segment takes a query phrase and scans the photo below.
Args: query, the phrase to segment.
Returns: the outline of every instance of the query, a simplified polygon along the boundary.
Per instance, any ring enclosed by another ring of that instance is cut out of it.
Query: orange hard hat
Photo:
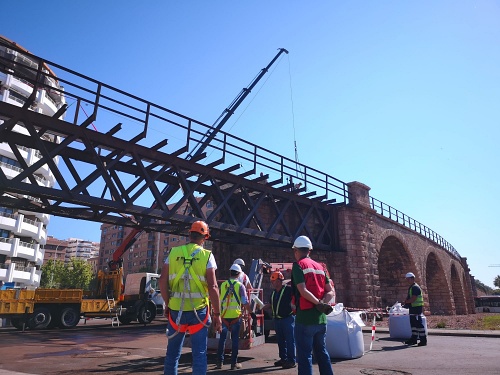
[[[270,279],[271,281],[278,280],[276,279],[284,280],[284,276],[280,271],[276,271],[271,274]]]
[[[190,229],[190,232],[196,232],[201,234],[205,236],[205,240],[209,238],[209,229],[207,224],[203,221],[197,221],[193,223]]]

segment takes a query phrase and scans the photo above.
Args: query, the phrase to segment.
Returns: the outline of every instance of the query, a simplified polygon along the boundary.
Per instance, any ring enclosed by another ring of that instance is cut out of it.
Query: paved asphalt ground
[[[109,320],[96,320],[69,330],[35,331],[21,332],[11,328],[0,328],[0,375],[33,374],[41,375],[90,374],[122,375],[127,374],[162,374],[166,342],[164,320],[145,327],[137,324],[112,328]],[[429,330],[429,345],[425,347],[406,347],[400,340],[390,339],[388,329],[377,328],[372,350],[370,352],[371,334],[369,327],[365,327],[364,334],[365,353],[361,358],[347,360],[331,359],[335,375],[410,375],[467,375],[471,374],[500,375],[500,332],[435,330]],[[248,350],[240,351],[240,361],[244,368],[233,372],[241,374],[297,374],[297,369],[283,369],[272,366],[277,357],[277,345],[272,334],[265,344]],[[190,374],[190,352],[187,347],[182,354],[179,374]],[[221,370],[215,370],[215,354],[210,352],[208,373],[214,375],[230,372],[227,365]],[[320,374],[316,365],[313,374]]]

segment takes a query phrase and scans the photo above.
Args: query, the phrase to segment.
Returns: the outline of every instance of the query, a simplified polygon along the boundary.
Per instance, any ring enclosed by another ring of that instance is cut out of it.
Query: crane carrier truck
[[[98,286],[95,291],[85,291],[81,289],[50,289],[38,288],[33,290],[21,289],[12,289],[0,290],[0,318],[9,318],[12,325],[18,329],[42,329],[59,327],[64,328],[71,328],[77,325],[81,318],[110,318],[113,325],[126,324],[136,320],[143,324],[150,323],[159,314],[163,314],[163,300],[158,292],[157,283],[159,275],[152,273],[142,273],[128,274],[124,288],[123,284],[122,269],[111,271],[107,273],[100,271],[98,275]]]

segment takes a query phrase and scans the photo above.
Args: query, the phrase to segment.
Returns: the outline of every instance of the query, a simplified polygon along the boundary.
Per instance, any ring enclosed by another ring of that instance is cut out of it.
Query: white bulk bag
[[[409,318],[409,309],[402,307],[401,303],[398,302],[389,309],[389,319],[388,321],[390,338],[405,339],[409,339],[412,335],[410,323]]]
[[[331,358],[351,359],[363,356],[364,352],[364,345],[362,327],[365,325],[359,315],[361,313],[350,313],[344,309],[342,302],[334,305],[334,310],[327,317],[326,348]]]

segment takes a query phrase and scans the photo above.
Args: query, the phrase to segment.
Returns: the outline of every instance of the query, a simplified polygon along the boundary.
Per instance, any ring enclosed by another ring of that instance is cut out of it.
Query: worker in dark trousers
[[[231,332],[232,347],[231,354],[231,370],[242,369],[242,364],[238,362],[239,333],[244,311],[246,311],[249,316],[252,312],[248,301],[246,290],[242,283],[238,281],[238,277],[242,271],[240,265],[234,263],[230,268],[230,279],[221,284],[221,293],[220,297],[221,305],[222,330],[219,339],[216,364],[216,369],[221,369],[223,364],[226,340],[228,331]]]
[[[265,305],[264,309],[271,309],[278,343],[279,355],[280,359],[274,363],[275,366],[282,367],[286,369],[292,368],[296,366],[295,342],[294,334],[295,322],[295,316],[292,307],[292,290],[291,286],[284,284],[284,275],[278,271],[274,271],[270,277],[271,283],[274,289],[270,297],[270,302]]]
[[[415,276],[412,272],[408,272],[405,277],[410,286],[408,290],[407,298],[404,303],[409,309],[411,330],[412,330],[412,337],[404,343],[407,345],[416,345],[419,339],[418,346],[427,346],[427,339],[422,318],[424,302],[422,290],[420,286],[415,281]]]

